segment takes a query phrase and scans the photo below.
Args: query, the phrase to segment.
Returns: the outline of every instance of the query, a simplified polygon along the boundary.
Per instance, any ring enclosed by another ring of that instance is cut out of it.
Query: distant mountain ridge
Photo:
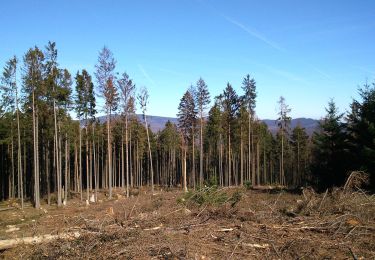
[[[178,123],[178,119],[173,117],[165,117],[159,116],[147,115],[147,120],[153,132],[157,132],[162,130],[167,122],[167,120],[177,125]],[[306,129],[307,135],[312,135],[318,126],[319,120],[309,118],[305,118],[296,118],[291,120],[291,127],[292,129],[298,125],[298,124]],[[260,121],[262,121],[267,125],[269,130],[275,135],[278,129],[277,120],[268,119],[264,119]],[[106,116],[101,116],[97,119],[102,123],[106,122]],[[137,118],[143,123],[143,114],[136,114]],[[113,115],[114,119],[120,115]]]

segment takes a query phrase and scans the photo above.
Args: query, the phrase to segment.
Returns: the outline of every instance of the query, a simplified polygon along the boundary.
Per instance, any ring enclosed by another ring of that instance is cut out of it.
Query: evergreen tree
[[[23,90],[26,94],[25,106],[25,110],[32,111],[33,153],[33,168],[34,176],[33,174],[34,190],[34,205],[36,208],[40,208],[40,170],[39,163],[39,142],[38,123],[39,125],[38,115],[39,111],[38,106],[43,93],[43,79],[44,55],[42,51],[37,47],[33,49],[29,49],[24,57],[23,80]]]
[[[279,106],[279,109],[277,123],[279,128],[279,132],[281,139],[281,146],[280,167],[280,184],[282,185],[286,185],[285,175],[284,168],[284,147],[285,143],[288,139],[289,134],[291,117],[290,118],[289,113],[292,111],[289,107],[285,102],[285,97],[281,96],[278,102]]]
[[[231,85],[231,84],[227,83],[227,85],[221,97],[221,101],[223,109],[223,118],[224,128],[226,129],[227,145],[227,173],[226,184],[231,187],[232,179],[232,166],[231,143],[231,138],[233,134],[231,130],[234,123],[235,117],[239,108],[240,104],[240,100],[237,94]]]
[[[183,145],[184,161],[183,165],[184,169],[183,171],[184,177],[184,190],[187,191],[186,174],[186,156],[188,144],[192,141],[193,143],[194,128],[196,117],[197,112],[195,106],[194,98],[191,91],[186,91],[181,99],[179,104],[177,118],[178,116],[178,126],[182,137]],[[195,181],[195,176],[192,175],[193,185]]]
[[[222,160],[221,154],[222,146],[222,137],[223,133],[222,122],[222,116],[219,103],[215,101],[215,104],[210,108],[209,112],[206,129],[205,140],[206,145],[208,152],[208,156],[210,160],[209,169],[209,173],[213,173],[214,178],[219,177],[218,179],[221,185],[223,184]]]
[[[339,112],[333,100],[330,100],[326,109],[327,115],[320,121],[318,131],[314,133],[313,140],[314,143],[312,172],[316,180],[318,187],[323,188],[343,185],[346,177],[346,173],[345,136],[345,130],[344,125],[342,122],[343,114]]]
[[[206,84],[202,78],[200,78],[197,83],[196,90],[196,102],[198,109],[199,116],[200,122],[200,185],[202,188],[204,179],[203,172],[203,153],[204,155],[203,148],[203,126],[204,118],[207,107],[210,102],[210,96],[207,85]]]
[[[99,54],[98,61],[95,74],[98,84],[99,93],[104,97],[105,101],[105,107],[107,115],[107,151],[108,163],[109,197],[112,198],[112,151],[111,128],[111,116],[113,112],[117,109],[118,101],[118,94],[117,89],[115,83],[115,76],[114,71],[116,63],[113,57],[112,53],[107,47],[103,47]]]
[[[88,138],[88,130],[90,122],[93,123],[96,112],[96,102],[94,90],[94,86],[92,82],[92,78],[86,70],[82,70],[81,75],[78,70],[75,78],[76,82],[76,88],[75,108],[77,115],[79,119],[84,119],[85,124],[86,136],[86,169],[87,201],[90,201],[89,194],[89,162],[88,153],[89,149]],[[81,200],[82,198],[82,157],[82,150],[81,152],[82,145],[82,141],[81,126],[79,132],[79,141],[80,145],[79,147],[80,151],[79,155],[80,167],[80,186]]]
[[[176,150],[178,150],[179,144],[179,136],[178,131],[176,126],[168,120],[164,128],[161,132],[159,137],[160,147],[165,159],[163,161],[164,167],[162,167],[166,173],[166,178],[164,181],[170,186],[172,186],[174,181],[176,178]]]
[[[1,108],[3,108],[11,113],[15,111],[17,123],[17,187],[17,191],[18,196],[21,200],[21,209],[23,209],[24,200],[23,197],[23,180],[22,165],[21,142],[19,110],[19,99],[17,81],[17,67],[18,61],[15,56],[7,62],[4,68],[3,75],[1,78],[0,92],[2,93],[2,101],[0,105],[0,114],[2,114]]]
[[[348,116],[347,120],[348,124],[348,137],[350,144],[351,159],[350,161],[352,165],[351,170],[357,169],[363,170],[370,174],[371,189],[375,189],[375,83],[371,83],[373,85],[365,84],[363,88],[359,89],[360,100],[353,100],[351,107],[351,112]]]
[[[308,136],[306,132],[305,128],[299,124],[292,130],[291,140],[293,147],[294,156],[296,160],[294,160],[296,164],[296,168],[293,172],[293,186],[297,186],[301,184],[304,179],[307,164],[308,142],[309,137]]]
[[[134,97],[135,85],[127,73],[123,73],[121,78],[118,80],[118,84],[120,92],[120,98],[122,107],[122,111],[125,123],[125,135],[126,157],[126,192],[128,198],[129,196],[129,154],[128,131],[128,122],[129,116],[132,111],[134,107]],[[125,180],[124,171],[122,171],[122,184],[124,189],[124,184]],[[124,166],[124,159],[122,164]],[[122,155],[123,153],[123,147],[122,149]]]
[[[154,179],[153,160],[152,155],[150,138],[148,122],[147,123],[147,118],[146,114],[147,108],[149,101],[149,96],[147,88],[143,87],[140,91],[139,95],[138,96],[138,100],[142,111],[145,124],[147,138],[149,157],[150,167],[151,183],[152,189],[152,193],[154,193]]]
[[[242,87],[244,94],[243,99],[244,103],[247,107],[248,111],[248,161],[248,174],[252,176],[252,184],[255,185],[255,173],[251,173],[251,143],[252,145],[251,138],[252,130],[251,126],[254,114],[255,114],[256,99],[257,95],[256,88],[256,84],[255,79],[251,78],[249,74],[247,74],[243,80]]]

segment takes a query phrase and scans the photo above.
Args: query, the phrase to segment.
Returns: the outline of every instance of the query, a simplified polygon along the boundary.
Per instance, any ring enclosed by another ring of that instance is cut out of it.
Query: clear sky
[[[276,118],[276,103],[280,95],[284,96],[292,109],[292,116],[319,118],[325,114],[324,108],[330,98],[334,98],[341,111],[345,111],[352,98],[357,96],[357,87],[367,81],[374,82],[375,75],[375,0],[365,0],[263,1],[172,0],[106,1],[38,0],[3,0],[0,5],[0,67],[14,54],[20,58],[33,45],[44,47],[49,40],[56,42],[59,53],[59,64],[75,74],[77,70],[84,68],[93,73],[99,50],[105,45],[111,49],[117,61],[117,71],[121,73],[126,71],[139,87],[146,85],[150,93],[149,114],[174,117],[181,97],[188,87],[202,77],[208,85],[212,97],[220,94],[229,81],[240,95],[242,78],[248,73],[257,81],[258,96],[256,110],[260,118]]]

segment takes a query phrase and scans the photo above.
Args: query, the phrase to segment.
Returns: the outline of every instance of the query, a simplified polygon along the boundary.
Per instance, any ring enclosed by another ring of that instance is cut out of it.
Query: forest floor
[[[157,188],[153,196],[149,190],[132,190],[133,195],[127,199],[121,189],[114,190],[114,199],[108,200],[104,192],[99,194],[99,202],[88,205],[77,197],[71,198],[66,206],[59,208],[44,204],[40,210],[33,209],[30,204],[23,211],[12,208],[0,211],[0,244],[5,241],[21,241],[14,238],[51,236],[48,242],[7,246],[0,250],[0,258],[13,259],[149,259],[375,259],[375,197],[360,190],[350,192],[339,189],[320,194],[315,193],[312,189],[304,189],[298,194],[284,191],[264,190],[247,190],[243,188],[229,188],[210,190],[186,194],[176,189],[169,190]],[[0,209],[18,205],[11,201],[3,202]]]

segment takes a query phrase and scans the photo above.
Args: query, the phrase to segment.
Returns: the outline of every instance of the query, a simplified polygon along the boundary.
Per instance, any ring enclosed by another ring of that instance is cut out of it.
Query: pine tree
[[[89,165],[88,153],[89,149],[88,138],[89,140],[88,132],[89,124],[93,122],[95,117],[96,111],[95,107],[96,107],[95,99],[94,86],[92,82],[92,78],[86,70],[82,70],[82,73],[77,72],[75,79],[76,81],[76,89],[75,108],[77,115],[79,119],[84,119],[85,124],[86,136],[86,167],[87,197],[87,201],[90,201],[89,194],[89,181],[90,177],[88,164]],[[80,133],[79,137],[80,139],[80,162],[82,157],[81,148],[82,144],[81,135],[81,128],[79,129]],[[81,162],[80,164],[80,173],[81,193],[82,195],[82,167]]]
[[[255,185],[255,173],[251,173],[251,154],[252,156],[251,147],[251,143],[252,145],[251,138],[252,130],[251,126],[253,118],[255,113],[256,99],[257,95],[256,88],[256,84],[255,79],[251,78],[249,74],[247,74],[243,80],[242,87],[244,94],[243,99],[244,103],[247,107],[248,111],[248,172],[250,176],[251,174],[252,180],[252,184]]]
[[[116,62],[114,60],[112,52],[107,48],[103,47],[99,54],[98,61],[95,74],[98,84],[99,93],[104,97],[105,101],[105,107],[107,115],[107,146],[108,168],[109,194],[109,198],[112,199],[112,181],[113,177],[112,172],[112,151],[111,128],[111,117],[112,113],[117,109],[118,101],[119,101],[117,89],[115,83],[115,76],[114,71]]]
[[[240,100],[237,94],[231,85],[231,84],[227,83],[227,86],[224,91],[222,95],[222,102],[224,122],[224,126],[226,130],[227,140],[228,149],[227,150],[227,177],[226,182],[229,187],[232,183],[232,163],[231,146],[232,126],[234,122],[236,115],[240,105]]]
[[[291,110],[287,104],[285,102],[285,97],[281,96],[278,102],[279,106],[279,110],[278,114],[279,116],[277,120],[279,131],[281,138],[281,146],[280,167],[280,184],[282,185],[286,185],[285,175],[284,168],[284,150],[285,142],[288,138],[290,128],[290,124],[291,118],[288,114],[292,111]]]
[[[179,104],[177,118],[178,116],[178,125],[182,138],[183,160],[184,190],[187,191],[186,170],[187,165],[186,158],[187,148],[190,141],[193,141],[194,129],[196,118],[196,110],[195,105],[194,98],[191,91],[186,91],[181,99]],[[195,176],[192,176],[193,184],[195,180]]]
[[[2,104],[0,104],[0,108],[7,108],[15,111],[17,123],[17,178],[18,196],[21,200],[21,209],[23,209],[24,203],[23,179],[22,164],[21,143],[20,124],[20,120],[19,113],[20,115],[19,106],[19,99],[17,81],[17,70],[18,60],[15,56],[7,62],[4,68],[3,75],[1,79],[1,84],[0,89],[2,93]]]
[[[306,168],[307,162],[307,158],[308,140],[309,138],[306,132],[305,128],[299,124],[292,130],[291,140],[295,157],[295,162],[297,165],[296,169],[293,173],[293,186],[297,186],[301,184],[303,179],[304,179]],[[302,165],[303,161],[305,163]]]
[[[203,153],[204,155],[203,146],[203,124],[204,120],[205,112],[209,103],[210,103],[210,96],[207,85],[206,84],[202,78],[200,78],[197,83],[196,88],[196,102],[198,109],[199,116],[200,122],[200,186],[203,187],[204,176],[203,175]]]
[[[348,138],[347,136],[349,142],[351,170],[362,170],[370,174],[371,189],[375,189],[375,82],[370,85],[366,83],[363,88],[359,89],[360,100],[353,100],[351,107],[351,111],[347,118]]]
[[[123,73],[121,78],[118,80],[118,84],[120,92],[120,96],[122,108],[122,112],[124,117],[125,125],[125,134],[126,156],[126,192],[128,198],[129,196],[129,154],[128,131],[128,123],[130,114],[134,108],[134,97],[135,85],[129,77],[127,73]],[[125,180],[124,171],[122,171],[122,184],[124,189],[124,184]],[[124,165],[124,159],[122,164]],[[123,154],[123,147],[122,152]]]
[[[221,153],[222,149],[222,139],[223,134],[222,121],[222,114],[218,102],[216,102],[211,108],[209,112],[206,129],[205,139],[206,139],[205,143],[208,148],[208,156],[210,160],[210,167],[209,171],[213,174],[215,178],[218,177],[217,181],[218,180],[222,186],[223,184],[222,159]]]
[[[313,140],[314,144],[313,157],[313,174],[316,179],[318,186],[322,188],[330,187],[344,184],[346,172],[345,140],[344,125],[342,122],[343,114],[339,112],[333,100],[330,100],[326,109],[327,115],[320,121],[318,131],[314,133]]]
[[[23,80],[24,92],[28,95],[26,96],[25,105],[27,110],[31,108],[32,112],[33,151],[33,168],[34,176],[33,174],[34,186],[34,204],[35,208],[40,208],[40,183],[39,160],[39,147],[38,118],[38,112],[39,114],[38,105],[39,97],[42,96],[43,69],[44,55],[42,51],[37,47],[33,49],[29,49],[24,57]]]
[[[166,172],[166,182],[168,186],[172,186],[174,181],[176,178],[176,150],[178,150],[179,142],[179,136],[178,131],[176,126],[168,120],[164,128],[161,132],[159,137],[159,141],[161,146],[162,153],[165,154],[166,158],[164,161],[164,168]]]
[[[244,182],[244,147],[245,143],[244,141],[245,135],[244,133],[246,129],[246,125],[248,124],[249,119],[250,119],[249,115],[242,98],[240,108],[239,108],[237,121],[238,125],[239,135],[236,137],[239,139],[240,143],[239,148],[240,146],[240,185],[243,186]]]
[[[152,192],[154,195],[154,180],[153,161],[151,149],[150,137],[149,130],[146,113],[149,100],[149,96],[147,88],[143,87],[140,91],[139,95],[138,96],[138,100],[141,107],[145,124],[147,139],[149,155],[150,164],[151,182]]]

